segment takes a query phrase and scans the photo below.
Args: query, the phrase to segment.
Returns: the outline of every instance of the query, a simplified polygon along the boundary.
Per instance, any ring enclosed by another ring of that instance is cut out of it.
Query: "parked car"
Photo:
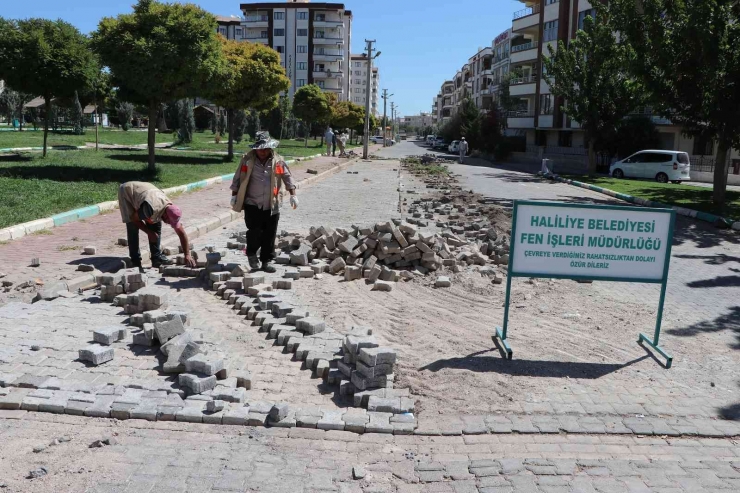
[[[448,152],[454,154],[460,153],[459,152],[459,140],[454,140],[449,144],[448,148]]]
[[[374,136],[370,138],[371,141],[376,144],[382,144],[383,142],[383,136]]]
[[[610,175],[615,178],[634,178],[653,179],[661,183],[666,183],[670,181],[677,184],[690,180],[690,161],[689,156],[686,152],[659,150],[644,150],[636,153],[623,160],[613,163],[610,167]]]
[[[448,145],[442,137],[436,137],[432,145],[432,148],[435,149],[446,150]]]
[[[426,144],[432,146],[436,137],[435,135],[428,135],[425,140]]]

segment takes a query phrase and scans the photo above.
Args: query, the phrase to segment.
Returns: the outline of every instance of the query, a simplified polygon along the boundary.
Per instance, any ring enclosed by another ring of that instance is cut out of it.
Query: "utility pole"
[[[363,142],[363,159],[368,159],[368,153],[370,126],[370,101],[372,92],[371,91],[372,63],[374,58],[373,53],[375,40],[365,40],[367,45],[365,54],[368,62],[367,67],[366,90],[365,118]],[[375,57],[379,56],[381,52],[378,52]]]
[[[395,135],[395,114],[396,108],[397,108],[393,102],[391,104],[391,139],[394,139]]]
[[[387,95],[387,89],[383,89],[383,93],[382,97],[384,101],[384,108],[382,125],[383,129],[383,147],[387,147],[387,102],[388,98],[392,97],[394,94]]]

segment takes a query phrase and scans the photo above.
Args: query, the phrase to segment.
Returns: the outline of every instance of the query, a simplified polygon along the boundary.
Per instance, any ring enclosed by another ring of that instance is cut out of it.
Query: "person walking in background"
[[[459,144],[459,163],[462,164],[464,163],[464,159],[468,151],[469,146],[464,136],[463,136]]]
[[[345,145],[348,138],[348,134],[346,130],[342,130],[337,136],[335,133],[335,139],[339,147],[340,153],[339,157],[346,157]]]
[[[327,127],[327,129],[324,136],[327,148],[327,152],[326,155],[330,157],[332,149],[334,138],[334,134],[331,128],[332,127]]]
[[[247,230],[247,243],[246,252],[250,266],[253,271],[260,269],[260,260],[262,271],[273,273],[277,270],[270,264],[275,258],[275,242],[280,215],[279,213],[281,188],[283,184],[290,194],[290,204],[295,209],[298,205],[298,199],[295,194],[296,188],[289,169],[283,158],[275,150],[280,142],[271,138],[268,132],[259,132],[257,136],[257,140],[250,151],[244,155],[234,175],[230,189],[232,193],[231,205],[233,210],[237,212],[244,211],[244,217]]]
[[[142,268],[142,259],[139,244],[139,230],[143,231],[148,236],[152,266],[156,268],[163,265],[172,265],[174,262],[166,257],[161,250],[162,221],[169,224],[179,237],[184,255],[185,264],[189,267],[195,267],[196,263],[191,254],[188,236],[181,221],[182,214],[181,209],[172,203],[163,191],[149,183],[132,181],[120,185],[118,195],[119,208],[123,221],[126,225],[129,250],[129,256],[134,267]]]

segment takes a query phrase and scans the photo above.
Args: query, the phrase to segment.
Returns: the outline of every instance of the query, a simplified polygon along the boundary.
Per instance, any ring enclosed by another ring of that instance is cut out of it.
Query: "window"
[[[297,36],[308,36],[308,29],[297,29]]]
[[[297,70],[307,70],[307,62],[297,62]]]
[[[323,80],[319,80],[315,82],[318,86],[319,87],[323,89],[325,88],[325,81]]]
[[[556,40],[558,35],[558,29],[559,23],[558,19],[553,21],[545,22],[544,29],[543,33],[545,42],[552,41]]]
[[[545,94],[540,96],[540,115],[549,115],[553,114],[552,94]]]
[[[355,62],[355,67],[359,67],[358,68],[362,66],[362,62],[358,61]]]
[[[241,37],[242,35],[242,28],[237,28],[236,31],[236,36],[237,36]]]
[[[561,147],[572,147],[572,140],[573,132],[569,131],[560,131],[558,137],[558,145]]]
[[[285,36],[285,29],[279,28],[275,28],[274,31],[274,36],[279,37]]]
[[[305,45],[298,45],[297,48],[297,53],[307,53],[307,46]]]
[[[362,89],[360,88],[355,88],[355,93],[361,93],[362,91]]]
[[[314,38],[321,39],[322,39],[325,37],[325,33],[324,31],[320,31],[316,30],[314,34]]]
[[[261,31],[259,38],[266,39],[270,36],[268,36],[268,31]]]
[[[221,27],[220,29],[219,27],[219,33],[224,36],[226,36],[226,28]]]
[[[361,76],[362,74],[362,72],[360,71],[355,71],[355,75],[357,76]]]
[[[284,12],[274,12],[274,20],[284,20]]]
[[[323,64],[316,63],[314,67],[314,71],[317,72],[323,72],[325,69],[325,65]]]
[[[306,80],[304,79],[297,79],[297,87],[302,87],[306,85]]]
[[[279,53],[284,53],[284,46],[275,46],[275,50]]]
[[[584,21],[586,17],[590,16],[595,19],[596,13],[595,9],[591,9],[585,10],[581,12],[579,12],[578,21],[578,28],[579,30],[583,30],[584,26]]]
[[[319,21],[323,22],[327,19],[326,18],[325,14],[317,14],[319,13],[315,14],[315,21]]]
[[[713,153],[714,143],[712,139],[702,135],[694,136],[693,148],[692,155],[712,155]]]
[[[305,12],[298,12],[297,15],[297,19],[300,20],[307,20],[308,18],[308,13],[304,11]]]

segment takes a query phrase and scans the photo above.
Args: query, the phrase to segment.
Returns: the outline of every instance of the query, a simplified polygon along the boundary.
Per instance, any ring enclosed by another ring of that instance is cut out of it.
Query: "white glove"
[[[290,205],[291,205],[293,209],[296,209],[298,207],[299,203],[298,197],[295,195],[291,195],[290,200]]]
[[[231,199],[230,204],[232,207],[235,206],[237,198],[237,196],[236,195],[232,195]]]

